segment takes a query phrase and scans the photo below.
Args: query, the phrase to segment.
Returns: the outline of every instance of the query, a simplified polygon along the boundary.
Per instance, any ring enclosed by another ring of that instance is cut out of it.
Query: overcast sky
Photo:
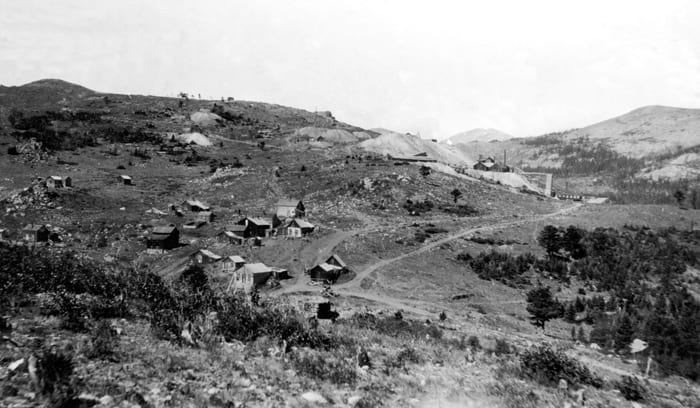
[[[0,0],[0,85],[18,85],[43,78],[60,78],[103,92],[170,95],[183,91],[217,99],[224,97],[277,103],[312,110],[331,110],[337,119],[363,127],[384,127],[400,131],[420,132],[423,137],[444,137],[477,127],[496,128],[516,136],[529,136],[591,124],[648,104],[700,108],[700,1],[619,1],[514,0],[510,1],[334,1],[324,0],[234,1],[124,0],[104,2],[91,0],[31,1]]]

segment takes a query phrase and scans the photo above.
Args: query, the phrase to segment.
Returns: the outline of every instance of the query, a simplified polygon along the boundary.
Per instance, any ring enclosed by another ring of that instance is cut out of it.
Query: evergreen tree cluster
[[[621,231],[608,228],[598,228],[592,231],[578,230],[580,237],[577,243],[566,239],[568,229],[546,226],[540,235],[539,242],[551,256],[569,255],[569,273],[585,282],[586,286],[599,291],[606,291],[609,296],[579,297],[564,306],[563,319],[572,322],[583,321],[594,324],[588,340],[605,348],[627,353],[631,340],[639,338],[649,343],[647,354],[652,356],[662,374],[678,374],[694,380],[700,379],[700,303],[690,294],[682,281],[682,276],[688,265],[697,266],[700,260],[698,252],[700,231],[681,231],[671,228],[654,231],[647,228],[627,228]],[[572,256],[575,251],[580,251],[580,258]]]

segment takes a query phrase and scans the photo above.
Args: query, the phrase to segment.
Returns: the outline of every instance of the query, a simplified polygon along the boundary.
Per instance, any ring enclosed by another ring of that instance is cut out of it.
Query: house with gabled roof
[[[284,234],[289,238],[300,238],[306,236],[314,231],[315,227],[314,225],[304,220],[300,219],[292,219],[289,223],[284,226]]]
[[[49,176],[46,181],[46,188],[55,188],[72,187],[72,181],[71,177]]]
[[[348,268],[345,262],[337,255],[334,254],[330,256],[323,262],[306,271],[308,272],[312,281],[327,282],[334,282],[343,274],[348,272]]]
[[[272,227],[271,222],[261,218],[253,217],[244,217],[236,223],[239,225],[244,225],[250,228],[249,236],[258,237],[266,237],[269,233]]]
[[[50,232],[46,225],[40,224],[27,224],[22,230],[22,236],[25,241],[32,243],[42,242],[46,242],[49,240]]]
[[[308,270],[308,272],[312,281],[321,282],[335,282],[341,275],[343,268],[323,262],[319,264]]]
[[[292,218],[300,217],[304,217],[306,213],[304,204],[301,200],[291,199],[282,199],[277,202],[276,207],[275,215],[278,217],[285,218],[291,217]]]
[[[150,253],[161,253],[166,250],[177,248],[179,245],[179,231],[172,223],[171,225],[157,226],[150,232],[146,239],[147,251]]]

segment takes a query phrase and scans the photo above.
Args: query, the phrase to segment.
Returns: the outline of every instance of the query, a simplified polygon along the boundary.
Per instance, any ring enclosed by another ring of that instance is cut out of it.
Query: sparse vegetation
[[[602,380],[590,372],[590,370],[579,362],[569,357],[564,353],[549,346],[545,345],[532,350],[525,350],[520,357],[520,368],[522,376],[547,386],[556,386],[561,379],[572,385],[589,385],[600,388],[603,384]]]

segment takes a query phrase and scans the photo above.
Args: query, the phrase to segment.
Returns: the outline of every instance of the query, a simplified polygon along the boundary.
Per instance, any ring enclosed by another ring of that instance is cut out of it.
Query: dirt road
[[[436,247],[479,231],[485,231],[532,222],[538,222],[550,218],[562,215],[575,210],[582,206],[581,202],[552,213],[518,220],[494,224],[487,226],[466,229],[429,243],[413,251],[405,253],[396,257],[379,261],[359,272],[353,281],[338,285],[332,287],[335,291],[340,293],[347,289],[359,287],[362,280],[368,277],[371,273],[388,265],[412,256],[427,252]]]

